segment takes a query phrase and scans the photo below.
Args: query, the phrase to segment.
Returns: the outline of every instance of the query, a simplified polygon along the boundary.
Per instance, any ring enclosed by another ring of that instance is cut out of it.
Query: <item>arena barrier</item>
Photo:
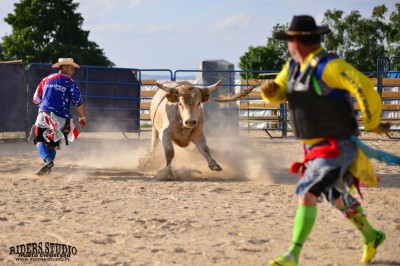
[[[25,66],[22,61],[14,61],[12,62],[0,63],[0,80],[1,96],[2,102],[0,106],[0,132],[20,132],[23,134],[26,130],[27,126],[26,111],[27,94],[26,89],[26,77]]]
[[[211,85],[199,83],[196,77],[198,73],[211,71],[199,70],[178,70],[174,72],[168,69],[148,69],[114,68],[87,66],[83,66],[75,71],[73,78],[78,83],[87,112],[86,116],[91,122],[85,131],[133,132],[138,133],[151,126],[149,113],[150,103],[156,89],[155,82],[166,80],[174,81],[187,80],[201,86]],[[3,91],[4,104],[0,107],[1,116],[7,118],[0,123],[0,132],[12,132],[19,131],[28,133],[36,117],[38,107],[32,103],[32,96],[39,82],[46,76],[57,71],[48,64],[31,63],[26,70],[24,65],[20,62],[16,64],[0,64],[0,84]],[[259,88],[257,88],[240,102],[224,104],[224,113],[227,109],[228,125],[237,124],[239,130],[263,130],[271,137],[286,137],[291,130],[289,124],[290,118],[286,104],[267,104],[261,98]],[[383,106],[382,122],[389,122],[393,124],[391,132],[400,130],[400,72],[390,68],[394,65],[394,60],[400,57],[379,59],[377,71],[371,80],[382,96]],[[256,84],[259,80],[242,79],[238,76],[242,73],[265,73],[273,79],[275,71],[215,71],[210,72],[223,72],[228,77],[220,86],[226,89],[219,90],[225,95],[237,93],[251,85]],[[71,107],[74,117],[78,117],[73,107]],[[357,103],[353,106],[359,111]],[[270,134],[275,131],[281,134]],[[362,121],[359,113],[358,120]],[[389,137],[394,138],[390,133]]]
[[[248,96],[240,101],[231,103],[221,104],[221,109],[217,112],[212,112],[214,117],[221,113],[226,115],[218,117],[220,123],[224,124],[224,128],[228,126],[231,131],[236,129],[249,131],[254,130],[264,130],[271,138],[287,136],[286,115],[286,104],[269,104],[264,102],[261,98],[259,88],[252,92]],[[224,71],[188,70],[176,70],[172,77],[167,75],[159,80],[155,79],[141,79],[141,100],[140,105],[141,111],[140,118],[142,127],[151,127],[150,119],[151,120],[149,112],[151,100],[155,93],[156,89],[155,82],[162,80],[169,80],[170,77],[172,81],[187,80],[200,86],[206,86],[212,84],[205,84],[197,82],[199,80],[194,76],[188,76],[188,74],[207,72],[215,72],[217,82],[218,73],[227,73],[228,78],[221,83],[219,87],[222,87],[223,95],[235,94],[253,85],[258,84],[258,81],[252,80],[243,80],[237,77],[239,73],[248,72],[252,72],[265,73],[269,71]],[[270,134],[271,131],[279,131],[281,135]],[[161,77],[158,75],[152,75],[148,72],[148,77]],[[207,117],[207,113],[205,113],[206,119],[206,126],[209,121]],[[205,105],[211,104],[209,100]],[[158,73],[161,70],[153,70]],[[218,97],[218,95],[214,95],[213,97]],[[151,72],[151,70],[146,71]]]
[[[264,102],[261,97],[259,89],[257,88],[245,98],[238,102],[239,110],[238,119],[234,122],[237,122],[240,130],[245,130],[249,131],[256,130],[264,130],[270,138],[281,138],[286,137],[291,130],[289,125],[290,119],[287,104],[273,104]],[[170,70],[146,69],[148,76],[143,80],[143,75],[139,75],[141,88],[140,93],[140,114],[141,128],[151,127],[149,110],[151,100],[155,93],[156,89],[155,82],[160,81],[169,80],[173,81],[186,80],[196,83],[196,78],[186,75],[189,73],[203,72],[200,70],[178,70],[171,74]],[[379,78],[371,78],[371,81],[377,89],[381,91],[383,106],[382,121],[392,123],[392,127],[391,132],[400,130],[400,79]],[[227,82],[220,85],[230,87],[228,94],[237,93],[251,85],[258,84],[259,80],[241,79],[236,75],[242,71],[230,71],[232,75],[236,77],[235,81],[231,83],[229,78]],[[355,101],[354,106],[356,110],[360,124],[360,129],[363,130],[361,123],[361,117],[358,104]],[[154,79],[147,78],[154,72],[164,71],[163,75],[154,75]],[[278,135],[270,133],[275,131],[280,132]],[[229,103],[230,108],[238,108],[232,107],[232,103]],[[211,84],[196,84],[202,86]],[[389,133],[389,138],[395,138]],[[144,73],[144,71],[140,70],[139,71]],[[268,71],[261,71],[264,73]]]
[[[82,66],[76,69],[72,78],[76,81],[81,91],[82,98],[85,108],[85,116],[89,122],[85,131],[94,132],[100,131],[101,132],[140,132],[140,83],[136,76],[138,69],[120,68],[114,68],[90,66]],[[34,123],[39,108],[31,102],[32,97],[38,85],[43,78],[50,74],[58,71],[58,69],[52,68],[50,64],[41,64],[33,63],[28,66],[28,116],[29,126]],[[75,108],[71,106],[71,112],[75,118],[77,116]]]

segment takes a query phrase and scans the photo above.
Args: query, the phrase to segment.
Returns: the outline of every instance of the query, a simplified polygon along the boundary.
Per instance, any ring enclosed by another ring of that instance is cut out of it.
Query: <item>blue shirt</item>
[[[70,77],[64,74],[60,73],[56,73],[48,76],[43,79],[38,86],[33,97],[33,103],[41,105],[39,111],[46,112],[50,113],[51,112],[60,117],[67,118],[72,118],[70,111],[70,106],[71,102],[75,107],[82,105],[81,93],[75,81]]]

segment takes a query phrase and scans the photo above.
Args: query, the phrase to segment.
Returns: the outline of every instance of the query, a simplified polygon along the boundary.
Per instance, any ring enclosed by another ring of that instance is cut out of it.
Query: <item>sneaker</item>
[[[49,161],[47,162],[46,162],[36,174],[38,175],[42,175],[50,173],[52,170],[53,165],[54,167],[54,163],[53,161]]]
[[[269,266],[297,266],[298,264],[296,261],[294,256],[290,253],[286,253],[273,260],[269,262]]]
[[[376,238],[372,241],[366,244],[363,244],[363,250],[364,248],[363,255],[363,256],[361,260],[362,263],[369,263],[374,257],[375,256],[377,247],[381,245],[385,239],[385,234],[384,232],[379,230],[375,230],[376,236]]]

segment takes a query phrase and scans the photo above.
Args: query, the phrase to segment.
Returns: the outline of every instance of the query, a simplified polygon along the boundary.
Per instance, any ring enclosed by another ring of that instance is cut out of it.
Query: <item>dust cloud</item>
[[[261,145],[245,137],[238,135],[230,135],[222,137],[208,137],[207,142],[212,156],[222,168],[221,172],[212,171],[208,168],[208,164],[206,160],[197,149],[194,144],[190,144],[187,148],[182,148],[175,145],[175,155],[172,164],[173,171],[176,178],[182,180],[196,178],[216,178],[238,180],[248,180],[272,183],[270,169],[276,166],[276,157],[269,154],[266,145]],[[152,165],[152,169],[158,165],[160,171],[165,165],[165,160],[163,157],[162,145],[159,145],[157,152],[157,158],[154,158],[157,163],[156,165]]]
[[[52,176],[56,178],[63,176],[68,179],[81,179],[101,172],[108,171],[108,175],[129,174],[133,175],[140,174],[152,178],[166,166],[162,144],[159,143],[156,153],[149,158],[151,131],[145,131],[140,134],[140,139],[137,133],[112,133],[108,132],[96,133],[81,132],[80,137],[67,146],[63,143],[58,151]],[[184,149],[174,144],[175,154],[172,164],[173,173],[177,180],[189,180],[193,179],[216,180],[220,179],[229,180],[246,180],[273,183],[271,176],[271,169],[276,168],[280,160],[275,151],[269,151],[267,143],[261,143],[253,138],[244,137],[237,133],[233,134],[225,133],[217,136],[212,134],[206,139],[212,156],[223,169],[219,172],[210,170],[206,160],[192,143]],[[19,164],[19,174],[34,174],[41,166],[42,162],[33,144],[19,146],[3,144],[1,148],[2,155],[6,156],[25,152],[28,157],[9,164]]]

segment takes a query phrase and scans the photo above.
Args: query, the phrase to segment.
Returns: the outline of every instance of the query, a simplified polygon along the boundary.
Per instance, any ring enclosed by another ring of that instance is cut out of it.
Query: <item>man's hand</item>
[[[369,132],[372,132],[378,134],[386,134],[390,129],[391,125],[388,121],[387,123],[381,123],[374,129]]]
[[[80,128],[84,128],[86,125],[86,118],[84,117],[79,117],[79,124]]]
[[[269,98],[270,98],[274,97],[277,93],[279,89],[279,86],[273,81],[275,80],[269,79],[271,80],[266,80],[265,82],[261,84],[261,90],[266,97]]]

